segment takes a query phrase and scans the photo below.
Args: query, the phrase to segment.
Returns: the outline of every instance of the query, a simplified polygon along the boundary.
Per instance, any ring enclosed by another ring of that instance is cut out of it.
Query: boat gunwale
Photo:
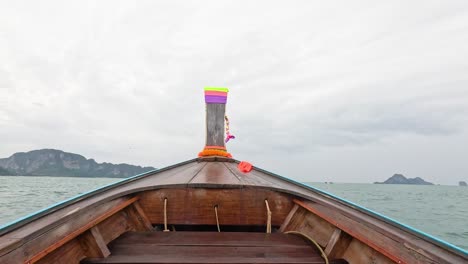
[[[307,184],[298,182],[289,178],[273,173],[257,167],[253,166],[254,169],[261,172],[278,178],[285,181],[293,184],[298,185],[311,191],[316,192],[320,194],[325,195],[329,198],[358,211],[367,215],[375,218],[400,229],[416,236],[426,241],[437,245],[454,253],[460,253],[466,255],[463,257],[468,258],[468,251],[462,248],[452,244],[439,238],[433,236],[418,229],[405,224],[398,221],[394,219],[362,206],[350,201],[325,191]]]

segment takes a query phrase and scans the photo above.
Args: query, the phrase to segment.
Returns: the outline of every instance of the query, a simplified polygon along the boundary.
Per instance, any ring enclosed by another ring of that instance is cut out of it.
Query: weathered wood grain
[[[233,162],[224,162],[223,165],[227,167],[232,174],[238,179],[239,179],[241,185],[248,186],[270,187],[275,187],[271,182],[264,179],[256,176],[254,172],[252,175],[249,171],[249,173],[243,173],[237,168],[238,164]]]
[[[353,239],[349,246],[344,254],[344,258],[350,263],[362,263],[383,264],[392,264],[399,263],[393,261],[386,257],[382,254],[356,239]],[[427,263],[436,263],[434,262],[421,262],[415,261],[410,264]]]
[[[96,222],[93,224],[89,224],[122,203],[127,203],[130,199],[123,197],[104,204],[98,205],[89,209],[66,222],[59,225],[53,225],[53,228],[43,231],[44,233],[40,236],[30,238],[26,239],[22,238],[22,243],[12,250],[0,256],[0,263],[21,263],[27,260],[34,259],[39,260],[38,256],[44,256],[58,248],[78,235],[82,233],[80,229],[85,231],[89,228],[82,228],[87,225],[94,226]]]
[[[115,206],[111,209],[105,212],[101,215],[95,218],[89,220],[89,222],[82,226],[76,229],[72,230],[62,230],[67,234],[62,238],[57,240],[53,243],[45,248],[41,250],[26,261],[29,264],[35,263],[36,262],[51,252],[62,246],[66,243],[72,240],[86,231],[91,228],[98,224],[120,211],[134,202],[138,200],[138,198],[132,198]]]
[[[76,240],[71,240],[65,244],[61,247],[47,255],[43,258],[38,261],[37,264],[79,264],[82,259],[86,258],[85,252],[83,250],[80,243]],[[7,264],[22,263],[20,262],[4,262]]]
[[[186,258],[179,256],[175,258],[171,256],[154,257],[153,255],[142,255],[137,258],[133,256],[125,256],[111,256],[106,259],[86,259],[81,263],[86,264],[90,264],[94,263],[97,264],[101,263],[114,264],[157,264],[161,263],[170,264],[168,263],[175,264],[187,263],[194,264],[218,264],[222,263],[237,264],[269,263],[294,264],[324,264],[323,260],[319,259],[318,257],[314,258],[306,257],[292,259],[288,257],[256,257],[248,258],[238,257],[234,258],[230,257],[200,257],[196,258],[190,256]],[[330,264],[338,264],[338,262],[331,261]]]
[[[197,186],[197,184],[215,184],[219,186],[225,186],[240,185],[240,181],[223,163],[219,162],[208,162],[200,171],[189,183],[192,186]]]
[[[153,228],[153,227],[146,214],[137,200],[133,205],[133,208],[136,210],[137,216],[138,221],[140,221],[146,230],[152,230]]]
[[[333,259],[342,258],[349,245],[353,239],[352,237],[344,232],[340,229],[337,228],[333,233],[324,251],[329,258]]]
[[[94,226],[79,237],[78,238],[85,255],[88,257],[102,258],[110,255],[110,252],[97,226]],[[67,258],[69,255],[62,255],[62,257]]]
[[[419,260],[423,263],[430,263],[434,261],[424,256],[406,248],[400,243],[387,236],[372,229],[359,222],[322,205],[305,201],[294,200],[294,202],[314,214],[325,220],[331,224],[344,231],[386,257],[397,263],[419,263],[415,260]]]
[[[225,146],[224,139],[224,121],[226,105],[224,104],[206,104],[206,146]]]
[[[313,214],[307,213],[303,216],[303,219],[296,228],[290,230],[297,231],[307,234],[315,240],[320,246],[325,247],[327,244],[335,228],[331,224],[317,216]]]
[[[116,240],[111,244],[112,255],[106,259],[86,259],[83,263],[324,263],[324,261],[312,246],[306,241],[296,236],[291,236],[279,233],[274,234],[225,232],[227,233],[209,232],[129,232]]]
[[[137,230],[129,218],[127,213],[123,211],[120,211],[107,219],[98,225],[99,230],[100,229],[102,237],[106,244],[112,241],[118,237],[122,234],[128,231],[133,231]]]
[[[284,221],[281,225],[279,232],[285,232],[285,231],[289,224],[291,220],[295,215],[299,207],[297,204],[294,204],[293,208],[291,210],[288,214]]]
[[[232,232],[196,232],[192,231],[176,232],[135,232],[131,231],[124,234],[110,244],[112,247],[121,245],[136,244],[166,245],[171,246],[180,245],[187,246],[194,245],[201,246],[205,245],[210,246],[219,246],[232,245],[256,247],[260,246],[264,247],[269,246],[280,246],[284,247],[291,246],[300,246],[304,245],[304,241],[301,237],[281,234],[283,233],[274,233],[268,234],[264,233]]]
[[[215,217],[214,206],[218,205],[219,220],[221,225],[265,225],[267,219],[264,199],[268,199],[273,214],[272,225],[279,226],[284,220],[293,205],[291,199],[286,195],[264,189],[249,188],[235,189],[219,189],[186,188],[182,189],[164,189],[144,192],[140,194],[140,204],[146,213],[152,224],[162,224],[164,221],[163,216],[164,198],[168,198],[167,212],[168,224],[215,225],[216,221]]]

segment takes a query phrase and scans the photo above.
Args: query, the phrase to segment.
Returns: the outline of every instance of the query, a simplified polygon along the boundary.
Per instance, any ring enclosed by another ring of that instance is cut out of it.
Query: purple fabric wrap
[[[227,98],[226,96],[217,96],[209,95],[205,95],[205,102],[209,104],[210,103],[214,104],[215,103],[226,104]]]

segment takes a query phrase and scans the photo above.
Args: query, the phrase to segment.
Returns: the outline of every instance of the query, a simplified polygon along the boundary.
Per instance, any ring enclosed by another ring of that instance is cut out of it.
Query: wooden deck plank
[[[194,162],[167,171],[160,174],[157,174],[153,177],[147,177],[139,181],[135,182],[133,187],[140,188],[144,188],[150,186],[165,186],[163,185],[169,186],[174,185],[183,186],[189,183],[191,179],[195,177],[207,163],[203,162]]]
[[[180,258],[166,257],[156,258],[152,255],[142,255],[137,259],[132,256],[123,256],[115,257],[111,256],[105,259],[86,259],[81,262],[83,264],[105,264],[103,263],[112,264],[159,264],[163,263],[168,264],[184,263],[197,264],[217,264],[221,263],[238,264],[267,263],[297,264],[321,264],[326,263],[322,260],[316,260],[308,258],[297,258],[293,259],[285,257],[269,258],[258,257],[254,258],[247,258],[237,257],[239,258],[221,257],[214,256],[207,258],[206,257],[200,258]],[[333,264],[334,262],[329,263]]]
[[[86,259],[81,263],[317,263],[325,263],[320,255],[312,245],[301,237],[279,233],[267,234],[263,233],[233,232],[220,233],[216,232],[128,232],[112,242],[109,246],[112,253],[108,258],[100,258]]]
[[[203,168],[189,183],[190,185],[203,184],[210,184],[231,185],[240,185],[240,180],[221,162],[207,162]]]
[[[163,232],[127,232],[120,237],[116,241],[112,242],[112,246],[118,245],[135,244],[173,245],[215,245],[219,246],[226,245],[253,246],[299,246],[304,245],[304,240],[298,236],[292,235],[285,235],[281,233],[271,233],[273,234],[259,233],[231,232]]]
[[[271,182],[264,179],[260,177],[257,177],[257,175],[249,173],[243,173],[237,168],[238,164],[233,162],[225,162],[223,163],[231,172],[231,173],[237,177],[242,185],[251,186],[253,186],[274,187],[274,186]]]
[[[313,259],[321,260],[321,257],[308,245],[289,247],[272,246],[258,247],[232,245],[216,246],[207,245],[197,246],[176,245],[176,246],[157,245],[147,244],[139,244],[129,245],[125,245],[115,246],[111,248],[113,256],[129,256],[152,255],[156,257],[176,257],[178,256],[186,258],[196,257],[197,258],[204,257],[208,258],[213,256],[253,258],[258,257],[272,258],[277,257],[284,257],[286,256],[291,258],[306,257]]]

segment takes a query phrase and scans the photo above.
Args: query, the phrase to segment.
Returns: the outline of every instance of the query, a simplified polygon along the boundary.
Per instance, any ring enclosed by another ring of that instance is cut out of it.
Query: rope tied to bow
[[[267,210],[267,224],[266,233],[271,233],[272,226],[271,225],[271,219],[272,213],[269,206],[268,201],[269,200],[265,199],[265,202]]]
[[[162,231],[167,232],[171,231],[167,228],[167,198],[164,198],[164,230]]]

